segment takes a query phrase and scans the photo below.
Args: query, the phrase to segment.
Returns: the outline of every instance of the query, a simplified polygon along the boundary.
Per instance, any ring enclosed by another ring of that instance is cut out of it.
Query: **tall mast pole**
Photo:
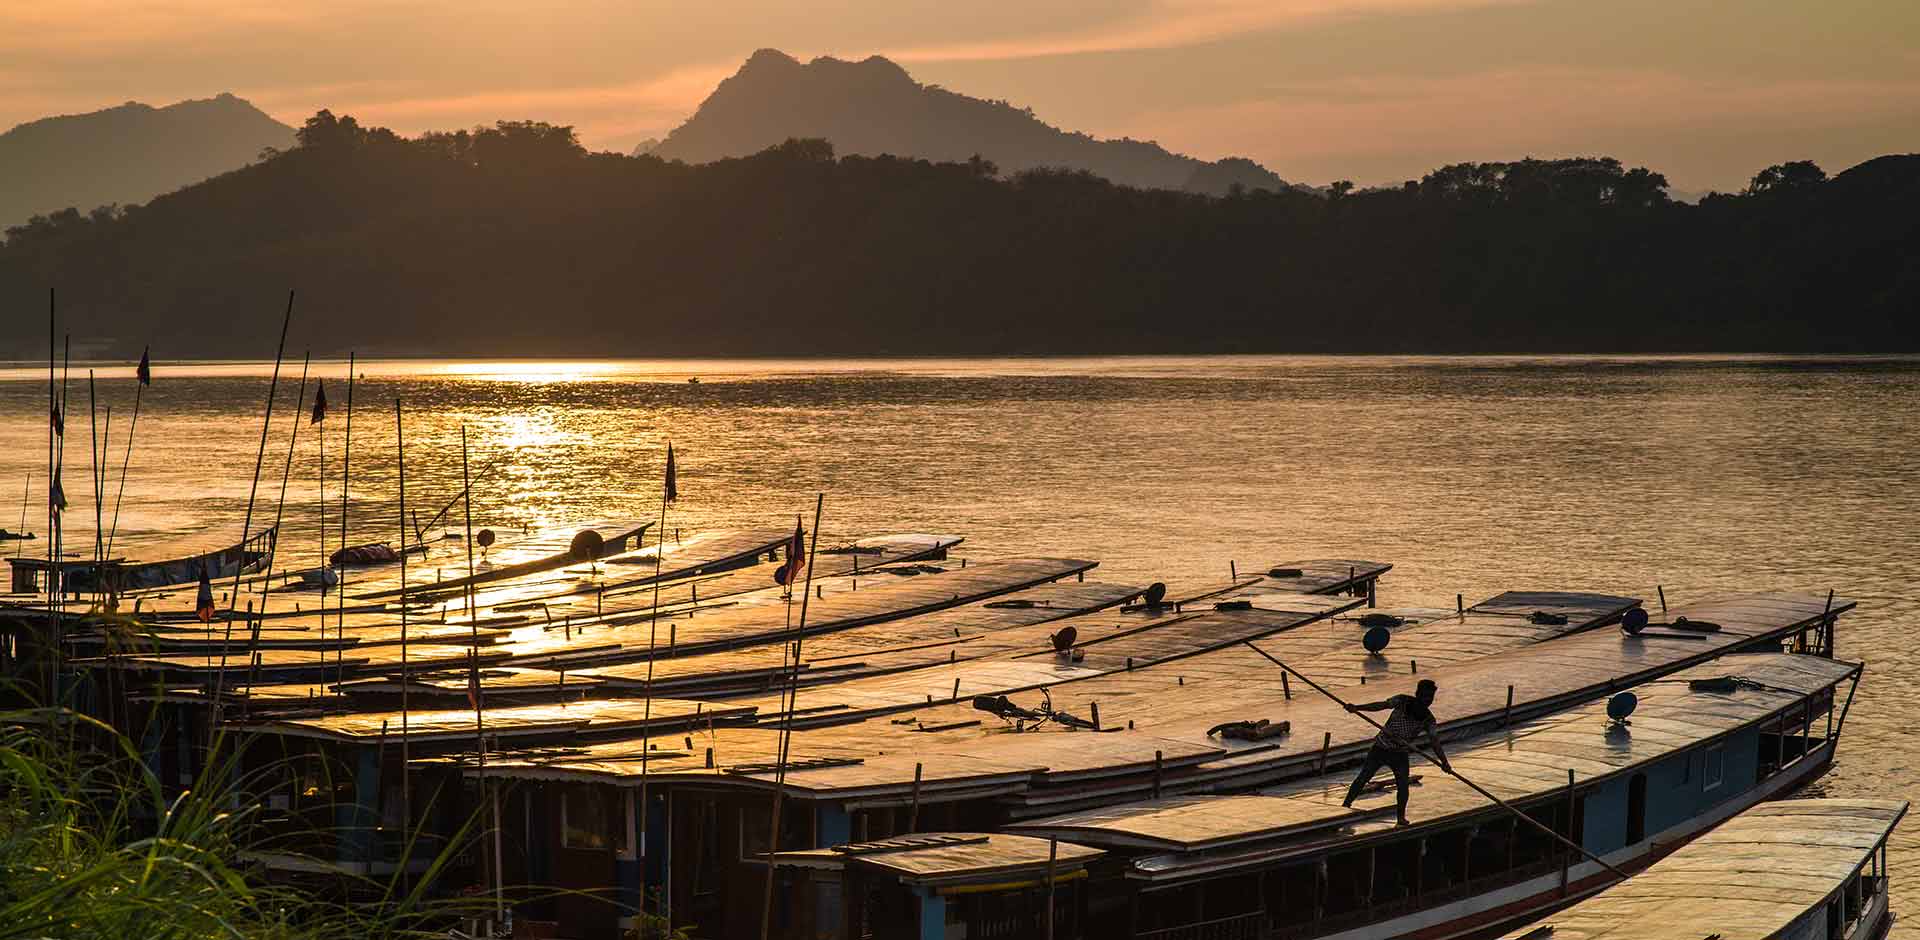
[[[348,546],[348,493],[350,482],[351,436],[353,413],[353,399],[355,375],[355,355],[350,351],[348,376],[345,437],[343,448],[343,462],[341,491],[340,536],[339,548],[344,549]],[[347,572],[347,566],[343,564],[339,568],[340,583],[337,591],[338,611],[336,622],[336,635],[339,640],[339,648],[336,652],[336,682],[344,679],[344,631]]]
[[[764,888],[760,940],[768,940],[774,883],[776,877],[775,858],[777,853],[788,756],[790,752],[793,712],[797,704],[797,684],[801,661],[808,602],[812,592],[812,577],[824,499],[822,492],[817,498],[813,530],[809,537],[810,542],[806,561],[807,571],[802,590],[801,612],[792,645],[793,655],[786,688],[783,693],[782,725],[777,751],[775,790],[772,805],[766,880]]]
[[[283,469],[283,476],[272,529],[275,534],[268,548],[265,576],[262,580],[259,614],[264,617],[267,611],[268,599],[273,583],[273,563],[277,555],[277,547],[283,521],[287,490],[305,402],[304,393],[310,365],[310,352],[303,354],[303,363],[300,382],[294,411],[288,451]]]
[[[136,390],[136,397],[133,414],[129,427],[127,444],[117,491],[115,507],[108,535],[106,550],[110,554],[117,531],[117,524],[124,493],[127,473],[134,442],[134,435],[137,430],[137,421],[141,411],[146,375],[142,373],[137,375]],[[149,363],[148,351],[143,350],[142,364]]]
[[[400,550],[401,590],[398,602],[400,606],[401,696],[401,792],[404,828],[410,832],[413,824],[411,812],[411,792],[406,780],[407,766],[410,762],[409,705],[410,677],[408,659],[407,547],[406,540],[408,527],[406,512],[403,421],[401,398],[395,398],[397,476],[398,482],[398,518],[400,534]],[[401,862],[403,877],[408,860],[403,858]]]
[[[290,289],[270,383],[261,435],[256,457],[256,464],[243,523],[242,534],[227,611],[227,635],[230,641],[233,614],[240,595],[241,576],[247,566],[248,548],[251,537],[251,521],[256,501],[258,481],[264,462],[264,452],[270,428],[278,377],[284,355],[284,349],[296,292]],[[222,666],[216,675],[211,719],[208,731],[209,749],[214,742],[220,718],[228,641],[221,644]]]

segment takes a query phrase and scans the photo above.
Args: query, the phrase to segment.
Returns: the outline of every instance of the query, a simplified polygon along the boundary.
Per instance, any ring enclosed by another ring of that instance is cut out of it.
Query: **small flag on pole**
[[[482,697],[480,676],[478,667],[477,652],[469,648],[469,677],[467,695],[470,707],[477,713],[482,712]]]
[[[52,484],[49,495],[50,503],[56,511],[64,511],[68,505],[61,481],[61,474],[57,469],[52,480]]]
[[[210,623],[214,616],[216,611],[214,598],[208,573],[203,566],[200,576],[196,604],[196,616],[202,623]]]
[[[139,384],[143,386],[150,386],[151,380],[150,348],[143,348],[143,355],[137,367],[136,374]]]
[[[326,416],[327,403],[323,380],[318,386],[311,416],[310,424],[318,424],[324,421]]]
[[[56,402],[51,408],[51,420],[55,433],[64,438],[64,420],[59,406]]]
[[[677,501],[677,478],[675,454],[670,441],[666,463],[665,478],[665,499],[669,502]]]
[[[796,529],[787,548],[787,560],[776,570],[775,579],[778,584],[790,586],[799,579],[802,569],[807,562],[804,539],[804,531],[796,519]]]

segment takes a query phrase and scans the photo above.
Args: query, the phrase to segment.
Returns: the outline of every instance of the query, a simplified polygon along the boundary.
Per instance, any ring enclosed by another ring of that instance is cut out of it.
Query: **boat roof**
[[[490,738],[548,732],[584,732],[588,733],[633,732],[683,725],[692,720],[737,720],[751,714],[750,708],[686,700],[657,698],[649,699],[592,699],[560,703],[486,708],[484,714],[484,734]],[[426,710],[361,712],[310,717],[231,722],[236,730],[350,743],[401,739],[403,724],[409,741],[455,741],[474,738],[476,731],[475,712],[472,708]]]
[[[930,702],[969,702],[976,696],[1016,693],[1166,663],[1247,640],[1295,629],[1360,606],[1363,598],[1272,593],[1263,598],[1266,608],[1144,618],[1134,613],[1093,614],[985,636],[982,644],[1000,647],[983,656],[839,682],[808,696],[806,724],[843,723],[914,708]],[[763,693],[738,700],[756,705],[769,721],[785,711],[776,693]],[[1072,625],[1078,634],[1071,656],[1057,652],[1048,639],[1051,632]],[[819,710],[822,698],[834,704],[830,710]]]
[[[1223,595],[1221,600],[1252,599],[1263,593],[1334,593],[1360,588],[1386,574],[1393,566],[1388,563],[1367,560],[1330,558],[1281,562],[1269,568],[1264,576],[1255,572],[1257,579],[1234,591]]]
[[[1765,803],[1747,810],[1622,883],[1507,936],[1511,940],[1542,937],[1548,927],[1553,940],[1697,940],[1708,933],[1729,940],[1758,940],[1779,936],[1838,891],[1871,857],[1909,810],[1905,800],[1811,799]]]
[[[1638,688],[1639,706],[1626,725],[1610,723],[1604,697],[1569,710],[1466,739],[1449,748],[1453,767],[1503,800],[1520,804],[1565,792],[1570,769],[1581,786],[1638,769],[1753,724],[1856,673],[1861,666],[1805,654],[1754,653],[1732,655]],[[1160,880],[1267,862],[1286,856],[1354,843],[1356,837],[1399,833],[1391,814],[1396,798],[1390,788],[1363,795],[1351,809],[1341,805],[1351,774],[1343,770],[1240,795],[1192,795],[1131,803],[1011,824],[1010,831],[1069,839],[1092,845],[1169,853],[1136,859],[1130,876]],[[1456,824],[1469,817],[1500,812],[1480,794],[1415,757],[1415,771],[1421,778],[1407,811],[1415,830]],[[1739,676],[1737,687],[1727,692],[1690,688],[1689,680]]]
[[[1299,774],[1319,762],[1324,745],[1337,761],[1357,753],[1373,739],[1374,728],[1333,702],[1297,684],[1288,700],[1278,680],[1280,670],[1242,646],[1051,685],[1052,706],[1086,718],[1098,702],[1106,733],[1068,730],[1052,723],[1022,732],[963,703],[914,709],[901,716],[795,731],[786,787],[796,797],[877,803],[906,797],[919,764],[923,796],[990,786],[1006,788],[1004,799],[1015,816],[1044,816],[1141,794],[1158,753],[1168,790],[1262,785]],[[1368,683],[1367,698],[1412,691],[1418,677],[1438,679],[1443,733],[1456,734],[1501,720],[1511,683],[1517,719],[1563,707],[1702,662],[1749,643],[1780,636],[1851,607],[1853,602],[1798,595],[1743,595],[1674,609],[1723,626],[1704,640],[1674,641],[1596,630],[1514,648],[1484,658]],[[705,736],[686,759],[655,759],[649,774],[676,773],[756,787],[772,786],[773,728],[720,728]],[[1284,650],[1289,642],[1320,650],[1335,642],[1352,658],[1357,623],[1321,622],[1261,640],[1262,647]],[[637,779],[640,766],[591,760],[572,769],[565,761],[527,769],[528,775],[555,778],[572,772],[607,781]],[[1209,728],[1223,720],[1290,721],[1291,734],[1254,743],[1209,736]],[[1234,618],[1289,616],[1252,610],[1209,611],[1179,625],[1196,630]],[[799,709],[836,707],[836,686],[800,689]],[[490,761],[487,772],[520,775],[513,765]],[[714,747],[717,769],[706,768],[704,748]],[[733,764],[759,765],[760,771],[727,772]],[[1039,704],[1037,692],[1020,695],[1021,705]]]
[[[776,865],[833,869],[856,867],[876,870],[893,876],[906,885],[938,887],[957,884],[1022,880],[1039,875],[1043,880],[1050,866],[1056,879],[1082,869],[1105,854],[1102,850],[1066,842],[1051,844],[1047,840],[1003,833],[931,832],[861,843],[844,844],[820,849],[780,853],[775,856]]]
[[[523,664],[563,661],[580,667],[618,660],[604,654],[580,655],[577,645],[617,645],[626,649],[630,658],[644,657],[650,647],[677,655],[705,650],[776,642],[798,630],[802,604],[797,589],[789,605],[784,589],[775,586],[730,598],[725,605],[674,618],[655,618],[648,612],[606,617],[588,624],[540,623],[521,627],[497,645]],[[815,583],[816,596],[806,602],[805,632],[822,633],[912,616],[984,600],[1092,570],[1098,562],[1071,558],[1014,558],[963,567],[916,565],[913,574],[866,576],[856,588],[851,579]]]
[[[989,600],[909,618],[857,627],[809,639],[803,648],[802,676],[848,676],[930,665],[956,659],[977,659],[1021,643],[1037,648],[1056,627],[1039,629],[1037,625],[1112,607],[1140,594],[1144,587],[1097,582],[1060,581],[1038,585]],[[771,682],[774,676],[784,676],[791,667],[786,649],[776,644],[656,659],[650,666],[644,661],[576,670],[576,674],[593,675],[617,687],[640,688],[650,681],[655,689],[760,681]]]

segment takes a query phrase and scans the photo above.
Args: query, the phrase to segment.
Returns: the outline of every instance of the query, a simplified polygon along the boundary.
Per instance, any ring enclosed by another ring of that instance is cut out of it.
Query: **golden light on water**
[[[423,371],[428,374],[455,378],[518,382],[537,384],[603,381],[622,373],[623,365],[612,362],[577,361],[479,361],[438,363]]]

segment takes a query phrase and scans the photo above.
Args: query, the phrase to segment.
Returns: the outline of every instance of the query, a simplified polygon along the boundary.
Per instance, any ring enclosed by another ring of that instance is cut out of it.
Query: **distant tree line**
[[[8,230],[0,252],[0,296],[10,322],[31,322],[52,285],[74,330],[185,356],[259,355],[271,348],[277,300],[294,287],[316,351],[465,355],[904,354],[1115,352],[1893,351],[1920,347],[1920,156],[1881,157],[1830,178],[1808,161],[1764,168],[1745,191],[1674,204],[1661,174],[1606,158],[1454,164],[1393,189],[1234,192],[1223,198],[1117,186],[1083,172],[1038,169],[1004,178],[989,159],[947,164],[888,157],[837,157],[826,140],[792,140],[753,156],[696,165],[584,150],[569,127],[526,121],[410,139],[323,111],[306,121],[292,150],[139,206],[55,213]]]

